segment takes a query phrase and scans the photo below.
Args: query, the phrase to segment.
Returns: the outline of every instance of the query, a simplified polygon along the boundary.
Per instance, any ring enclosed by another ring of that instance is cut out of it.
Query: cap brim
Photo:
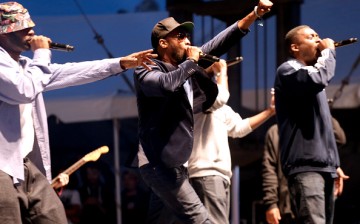
[[[183,22],[185,23],[181,23],[177,28],[176,26],[176,29],[180,27],[184,28],[185,29],[189,32],[192,32],[194,28],[194,24],[191,22]]]

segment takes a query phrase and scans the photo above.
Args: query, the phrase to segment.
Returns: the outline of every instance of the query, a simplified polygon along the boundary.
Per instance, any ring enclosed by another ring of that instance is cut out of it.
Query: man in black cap
[[[150,203],[149,215],[148,219],[150,223],[170,223],[169,217],[164,217],[162,212],[164,205],[183,223],[210,223],[208,213],[194,190],[190,185],[186,165],[192,151],[193,143],[193,114],[204,112],[213,104],[218,92],[216,84],[207,76],[211,69],[204,70],[198,63],[201,53],[218,56],[225,53],[244,36],[249,32],[249,27],[257,18],[262,16],[271,9],[272,3],[267,0],[261,0],[255,9],[245,17],[223,31],[201,47],[191,46],[188,34],[193,30],[193,22],[179,23],[171,17],[159,21],[152,30],[151,41],[154,51],[158,54],[158,58],[153,60],[157,65],[149,65],[153,71],[148,71],[139,66],[135,71],[135,80],[139,117],[139,138],[140,144],[138,156],[141,175],[148,186],[152,189],[153,193]]]

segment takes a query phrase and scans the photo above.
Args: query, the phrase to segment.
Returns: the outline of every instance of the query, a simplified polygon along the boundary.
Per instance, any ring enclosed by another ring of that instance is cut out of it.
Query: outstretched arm
[[[154,65],[155,63],[149,59],[158,57],[157,56],[157,54],[152,54],[153,50],[151,49],[148,50],[142,51],[133,53],[127,56],[121,57],[120,60],[120,65],[122,69],[127,69],[134,68],[138,66],[142,66],[146,68],[147,70],[151,70],[151,68],[145,63],[148,63]]]
[[[271,1],[267,0],[260,0],[257,6],[257,7],[246,16],[243,19],[239,20],[238,25],[239,29],[244,30],[248,30],[249,28],[252,24],[258,17],[258,16],[261,17],[265,15],[266,13],[270,11],[273,4]],[[255,11],[256,8],[256,12]]]
[[[256,115],[253,116],[249,118],[249,123],[251,127],[253,130],[260,126],[262,124],[274,115],[275,115],[275,101],[274,96],[272,91],[272,93],[270,105],[270,107],[261,112]]]

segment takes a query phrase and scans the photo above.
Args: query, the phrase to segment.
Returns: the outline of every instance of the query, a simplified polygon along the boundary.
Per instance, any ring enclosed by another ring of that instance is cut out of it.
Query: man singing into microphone
[[[321,39],[313,29],[305,25],[294,28],[288,32],[285,38],[285,42],[290,58],[278,67],[275,82],[275,105],[279,131],[279,141],[282,169],[288,180],[289,189],[296,216],[298,223],[314,223],[331,224],[333,219],[334,203],[334,195],[340,195],[343,187],[343,180],[348,178],[341,169],[338,152],[334,136],[329,106],[324,88],[326,87],[334,76],[336,62],[334,41],[328,38]]]
[[[146,62],[152,63],[149,59],[157,55],[151,54],[152,50],[143,51],[119,58],[76,63],[58,64],[51,64],[51,52],[49,48],[50,38],[35,35],[33,29],[35,25],[28,12],[21,4],[14,2],[0,3],[0,149],[0,223],[54,223],[63,224],[67,223],[64,208],[58,196],[50,185],[51,177],[50,155],[47,119],[42,92],[66,87],[88,83],[103,79],[112,75],[118,74],[127,69],[142,65]],[[21,53],[31,49],[33,53],[33,59],[21,55]]]
[[[162,216],[164,210],[169,210],[182,223],[210,223],[208,213],[194,190],[190,185],[186,165],[192,151],[193,143],[193,130],[194,122],[193,114],[205,112],[214,102],[218,92],[216,84],[212,81],[201,66],[200,52],[218,57],[226,52],[243,37],[249,32],[249,27],[258,17],[263,15],[270,10],[272,3],[267,0],[260,0],[256,9],[251,12],[245,17],[227,28],[201,47],[191,46],[189,34],[193,29],[193,22],[178,23],[173,17],[166,18],[158,22],[153,28],[151,35],[151,43],[159,57],[153,60],[157,65],[151,66],[152,72],[139,67],[135,71],[135,80],[139,117],[139,135],[140,147],[138,155],[140,171],[142,177],[153,193],[150,203],[148,223],[171,223],[168,216]]]

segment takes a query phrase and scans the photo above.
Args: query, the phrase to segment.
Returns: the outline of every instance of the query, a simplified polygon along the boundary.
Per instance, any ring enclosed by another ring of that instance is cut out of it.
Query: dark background
[[[113,138],[112,121],[89,122],[65,124],[52,115],[49,119],[50,141],[51,146],[53,171],[60,167],[69,166],[74,163],[83,156],[96,148],[106,145],[113,150]],[[345,173],[350,176],[349,180],[345,181],[345,187],[342,196],[337,199],[335,213],[335,223],[342,224],[347,224],[359,223],[360,219],[360,193],[359,189],[360,185],[360,140],[359,136],[360,120],[359,116],[360,112],[360,108],[352,109],[332,110],[332,114],[339,122],[345,131],[347,138],[347,144],[339,150],[342,167]],[[240,170],[240,218],[248,223],[254,220],[258,223],[264,223],[264,213],[261,203],[262,194],[261,191],[261,159],[263,147],[263,137],[267,129],[275,120],[271,119],[253,133],[235,142],[240,145],[240,150],[232,151],[233,166],[239,166]],[[120,135],[120,161],[121,169],[127,169],[130,154],[137,150],[137,118],[120,119],[121,130]],[[110,182],[114,180],[114,161],[113,152],[112,151],[101,156],[97,162],[102,164],[106,173],[106,177]],[[252,112],[247,112],[249,117]],[[246,113],[243,117],[247,117]]]

